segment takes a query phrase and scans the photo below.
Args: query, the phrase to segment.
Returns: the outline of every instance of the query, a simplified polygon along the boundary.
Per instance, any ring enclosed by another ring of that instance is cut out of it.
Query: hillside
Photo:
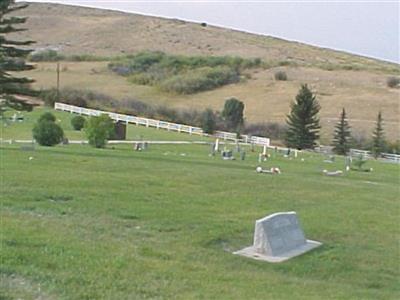
[[[62,86],[90,89],[109,94],[117,98],[129,97],[155,103],[162,103],[179,107],[203,108],[209,106],[219,110],[227,97],[234,96],[244,101],[246,105],[246,117],[248,122],[273,121],[283,122],[293,99],[301,83],[309,83],[317,93],[322,106],[321,117],[325,137],[329,138],[332,127],[343,105],[348,112],[351,124],[359,133],[369,135],[378,111],[382,109],[388,136],[393,139],[398,138],[399,117],[399,89],[389,89],[386,85],[387,77],[399,73],[399,66],[391,63],[275,38],[247,33],[228,29],[171,19],[166,19],[112,11],[53,4],[31,4],[28,8],[18,13],[28,17],[27,27],[29,31],[18,33],[19,38],[29,38],[37,41],[35,49],[47,48],[56,49],[65,54],[78,54],[87,53],[105,56],[114,56],[133,53],[144,50],[157,50],[173,54],[196,55],[233,55],[248,58],[260,58],[270,67],[253,70],[247,75],[250,79],[213,90],[192,95],[172,95],[147,86],[134,85],[107,70],[107,62],[63,63]],[[40,63],[35,71],[28,74],[37,80],[36,87],[47,88],[55,85],[54,64],[48,63]],[[284,70],[288,75],[288,81],[284,82],[274,81],[273,74],[278,70]]]

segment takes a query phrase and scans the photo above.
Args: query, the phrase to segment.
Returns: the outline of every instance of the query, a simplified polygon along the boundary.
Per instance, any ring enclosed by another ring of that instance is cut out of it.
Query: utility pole
[[[56,68],[57,74],[57,102],[60,102],[60,90],[59,92],[60,86],[60,64],[61,63],[57,62],[57,70]]]

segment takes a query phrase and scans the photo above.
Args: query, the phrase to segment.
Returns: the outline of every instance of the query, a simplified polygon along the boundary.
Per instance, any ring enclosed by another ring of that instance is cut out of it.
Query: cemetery
[[[32,146],[28,143],[1,143],[2,202],[1,221],[2,290],[22,298],[50,298],[94,299],[108,295],[121,299],[134,295],[138,298],[215,299],[263,299],[267,293],[273,300],[298,294],[308,299],[394,299],[398,293],[399,270],[394,262],[398,257],[398,217],[398,165],[371,160],[361,164],[360,170],[373,168],[373,172],[355,171],[354,158],[351,169],[345,172],[346,157],[337,156],[326,164],[324,155],[312,152],[276,151],[273,147],[266,150],[261,146],[239,145],[211,138],[187,135],[132,125],[126,127],[126,140],[137,140],[136,144],[110,144],[101,150],[72,140],[84,140],[83,133],[71,129],[69,113],[53,112],[71,143],[52,147]],[[37,109],[24,115],[24,120],[3,128],[2,140],[30,140],[32,127],[44,110]],[[341,176],[326,176],[321,170],[344,172]],[[223,159],[223,151],[235,159]],[[275,176],[260,176],[266,171]],[[259,162],[259,154],[266,157]]]

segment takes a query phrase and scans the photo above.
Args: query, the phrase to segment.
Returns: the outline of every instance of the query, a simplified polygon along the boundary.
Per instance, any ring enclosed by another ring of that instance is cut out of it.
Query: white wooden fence
[[[159,129],[164,129],[170,131],[174,131],[203,136],[209,136],[200,128],[187,125],[174,123],[158,120],[116,113],[97,110],[56,102],[54,108],[58,110],[90,116],[100,116],[101,114],[105,114],[109,115],[111,119],[118,121],[149,127],[153,127]],[[256,145],[266,146],[270,146],[270,139],[262,137],[241,135],[239,141],[246,143],[252,143]],[[237,134],[229,132],[217,131],[213,136],[224,140],[237,141]]]
[[[354,149],[350,149],[350,155],[353,157],[357,157],[361,155],[366,159],[374,158],[371,152],[369,151]],[[400,155],[387,153],[381,153],[380,158],[385,161],[400,163]]]

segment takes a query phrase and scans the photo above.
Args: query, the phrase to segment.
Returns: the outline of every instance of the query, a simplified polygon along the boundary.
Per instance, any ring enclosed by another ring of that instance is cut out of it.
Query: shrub
[[[53,146],[58,144],[62,141],[64,137],[64,133],[62,129],[59,125],[55,123],[55,117],[50,113],[45,113],[40,117],[38,121],[35,125],[32,131],[33,133],[33,137],[40,145],[47,146]]]
[[[283,140],[285,136],[287,128],[288,127],[284,124],[279,123],[275,122],[268,122],[266,123],[255,123],[247,125],[244,130],[244,133],[250,135],[265,137],[277,140]]]
[[[49,61],[56,61],[63,60],[65,57],[54,50],[41,50],[43,51],[38,51],[31,54],[30,55],[28,58],[29,60],[34,62]]]
[[[172,92],[180,94],[191,94],[202,91],[210,90],[223,85],[236,82],[240,80],[239,74],[229,68],[225,67],[219,67],[213,68],[209,67],[205,67],[192,71],[186,72],[185,74],[173,76],[163,82],[160,86],[161,89],[168,92]]]
[[[387,86],[391,88],[395,88],[400,86],[400,78],[392,76],[387,79]]]
[[[88,121],[85,124],[85,132],[89,141],[89,144],[97,148],[103,148],[106,144],[108,139],[112,138],[114,134],[115,127],[113,121],[108,115],[104,114],[100,116],[94,116],[90,117]]]
[[[355,158],[354,158],[353,162],[352,162],[354,166],[355,166],[357,170],[362,171],[364,165],[367,161],[361,153],[360,155],[359,155]]]
[[[46,112],[44,113],[39,117],[38,122],[44,121],[55,122],[56,122],[56,118],[53,114],[49,112]]]
[[[352,132],[350,148],[358,149],[363,150],[369,150],[371,146],[371,142],[368,139],[365,133],[366,132],[362,132],[355,130],[352,131]]]
[[[39,96],[44,102],[46,106],[53,107],[55,102],[59,101],[58,100],[58,95],[57,90],[56,88],[52,88],[52,89],[40,91]]]
[[[84,127],[85,123],[85,118],[83,116],[77,115],[78,116],[74,116],[71,120],[71,124],[74,129],[79,131]]]
[[[129,81],[136,84],[159,86],[164,91],[182,94],[189,94],[211,89],[240,80],[240,72],[245,69],[259,66],[263,63],[260,58],[250,59],[244,59],[240,57],[220,56],[197,56],[167,55],[162,52],[151,52],[147,51],[134,55],[116,59],[108,65],[108,68],[120,75],[129,76]]]
[[[277,71],[277,73],[276,71],[274,75],[275,79],[275,80],[280,81],[285,81],[287,80],[287,76],[286,72],[282,71]]]
[[[394,154],[400,154],[400,140],[398,140],[393,142],[389,142],[387,143],[387,147],[386,151],[389,153]]]

